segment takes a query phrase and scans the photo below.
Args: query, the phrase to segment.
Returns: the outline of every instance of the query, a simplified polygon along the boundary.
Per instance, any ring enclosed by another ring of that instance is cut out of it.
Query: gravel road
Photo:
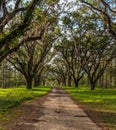
[[[82,109],[81,109],[76,105],[65,91],[61,89],[54,88],[47,98],[47,99],[43,105],[43,115],[39,118],[39,122],[35,124],[35,130],[100,130],[100,129],[96,124],[92,122],[90,118],[86,115]]]
[[[6,130],[101,130],[101,128],[99,127],[93,122],[92,121],[83,110],[79,108],[77,104],[74,103],[74,102],[69,96],[63,89],[55,88],[53,88],[51,92],[44,98],[43,99],[39,98],[30,102],[24,103],[21,109],[26,113],[19,117],[14,121],[9,122]]]

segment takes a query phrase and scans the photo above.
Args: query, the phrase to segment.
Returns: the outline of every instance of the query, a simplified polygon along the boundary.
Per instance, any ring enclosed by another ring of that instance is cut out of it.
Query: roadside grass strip
[[[94,121],[103,126],[109,128],[109,130],[116,130],[116,89],[106,89],[96,88],[96,90],[92,91],[87,87],[80,86],[79,88],[69,87],[64,87],[70,94],[74,99],[76,99],[83,108],[89,115]]]
[[[38,87],[31,89],[33,90],[28,90],[24,87],[14,88],[0,89],[0,115],[5,112],[9,109],[15,106],[16,106],[22,102],[26,100],[30,100],[35,98],[36,97],[42,96],[46,94],[51,88],[49,87],[44,87],[40,86],[42,87]]]

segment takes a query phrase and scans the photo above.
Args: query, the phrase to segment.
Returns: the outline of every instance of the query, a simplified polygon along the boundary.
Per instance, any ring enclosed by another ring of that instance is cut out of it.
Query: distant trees
[[[116,62],[115,57],[109,64],[106,69],[103,75],[99,80],[98,82],[98,86],[104,87],[105,88],[116,87],[116,64],[115,60]],[[105,60],[104,62],[101,63],[104,64]]]
[[[98,80],[103,74],[107,67],[115,56],[116,56],[116,52],[115,43],[112,43],[112,45],[111,45],[112,39],[107,39],[107,35],[105,39],[103,38],[103,34],[102,37],[100,41],[98,42],[96,38],[97,43],[95,42],[93,43],[96,43],[92,45],[92,44],[83,51],[82,54],[85,54],[82,57],[82,59],[84,63],[83,69],[84,69],[88,76],[88,78],[92,91],[95,87],[96,83]]]
[[[96,16],[97,24],[99,21],[99,25],[103,30],[104,32],[101,32],[101,34],[102,38],[100,38],[100,33],[98,36],[96,32],[95,37],[98,38],[99,38],[99,40],[94,39],[93,41],[97,43],[94,45],[93,43],[93,47],[95,50],[91,53],[90,51],[90,59],[93,60],[93,64],[91,63],[87,63],[87,61],[85,67],[84,65],[84,70],[88,73],[90,84],[91,84],[93,84],[93,87],[91,85],[91,89],[94,88],[95,85],[99,78],[105,76],[106,78],[106,87],[108,84],[107,80],[109,76],[105,73],[104,75],[104,73],[107,67],[109,67],[112,62],[112,61],[116,56],[116,21],[115,22],[116,16],[115,18],[116,13],[115,9],[116,7],[115,2],[114,0],[108,1],[110,2],[103,0],[96,0],[98,1],[92,0],[94,1],[81,0],[82,3],[84,3],[83,6],[88,7],[91,12]],[[96,58],[94,58],[95,52],[97,49],[99,53],[96,56]],[[104,82],[104,78],[102,78],[102,82]],[[108,31],[111,35],[106,34],[108,33]],[[89,59],[87,56],[87,60],[89,61]],[[93,34],[93,32],[91,36],[92,38]],[[104,34],[105,31],[107,33],[105,34]],[[100,26],[102,25],[103,23],[103,26]],[[86,56],[83,57],[86,58]],[[111,83],[110,84],[112,87]],[[112,82],[111,80],[110,82]],[[97,28],[96,29],[97,31]],[[101,39],[103,40],[100,40]],[[96,42],[97,41],[99,42]]]
[[[4,60],[1,65],[0,68],[0,87],[4,88],[11,87],[16,87],[21,85],[25,85],[24,77],[23,77],[21,73],[20,73],[14,68],[13,67],[8,61]]]
[[[76,49],[74,43],[72,40],[67,40],[69,39],[63,38],[61,43],[58,43],[55,48],[56,48],[58,55],[62,60],[62,63],[63,61],[66,69],[66,73],[65,76],[67,79],[67,85],[70,86],[71,86],[71,84],[72,78],[75,86],[76,87],[78,87],[78,84],[83,75],[82,67],[80,61],[80,57],[76,52],[77,47]]]
[[[27,84],[27,88],[30,89],[32,88],[32,81],[34,77],[36,79],[37,72],[38,74],[40,70],[42,65],[44,65],[44,61],[46,56],[50,50],[52,46],[52,45],[57,38],[55,30],[55,26],[57,25],[58,16],[58,12],[54,10],[57,9],[57,1],[52,1],[50,2],[46,1],[42,3],[38,0],[34,0],[31,2],[23,3],[22,4],[20,0],[19,1],[17,0],[15,4],[15,1],[13,4],[25,6],[26,5],[24,14],[22,13],[21,13],[12,20],[16,20],[14,21],[13,21],[9,24],[9,28],[11,28],[11,32],[8,33],[8,35],[2,36],[0,40],[2,46],[2,42],[3,44],[3,48],[1,45],[1,52],[0,50],[1,56],[1,61],[8,55],[7,59],[14,67],[16,69],[22,73],[26,80]],[[3,31],[0,31],[4,34],[3,30],[4,31],[2,28]]]
[[[86,15],[81,15],[81,13],[84,13],[83,7],[82,7],[78,10],[81,12],[76,12],[76,11],[69,14],[70,15],[63,18],[64,25],[63,29],[65,33],[65,35],[64,33],[66,39],[65,42],[63,38],[62,43],[62,45],[58,51],[62,54],[58,54],[65,60],[66,66],[67,64],[70,69],[71,75],[72,76],[74,80],[75,86],[78,86],[78,82],[82,77],[85,72],[87,74],[91,90],[95,90],[94,89],[98,80],[104,73],[107,67],[116,56],[116,42],[114,37],[107,33],[107,30],[105,30],[101,21],[102,20],[98,20],[98,17],[92,13],[91,9],[86,9],[86,12],[89,12],[88,14],[86,13],[84,14]],[[90,14],[91,11],[91,16]],[[90,22],[89,20],[90,18]],[[71,47],[71,51],[70,49]]]
[[[21,72],[24,76],[26,80],[27,85],[27,89],[31,89],[32,88],[32,84],[33,78],[37,78],[38,74],[42,73],[41,72],[41,70],[44,65],[46,61],[45,60],[47,55],[51,48],[53,43],[56,38],[54,38],[53,35],[51,35],[49,36],[44,36],[42,40],[37,42],[35,42],[25,43],[23,47],[22,47],[16,52],[9,56],[7,59],[14,67],[16,69]],[[49,37],[49,39],[48,41],[48,37]],[[39,81],[39,76],[38,79]],[[51,38],[50,36],[51,36],[52,36]]]
[[[54,63],[54,67],[51,68],[51,73],[52,71],[53,76],[59,85],[66,86],[67,84],[67,69],[63,61],[61,60],[63,59],[57,58],[55,59],[53,65]]]
[[[83,78],[88,79],[91,90],[95,89],[96,84],[108,87],[108,82],[113,82],[116,78],[115,73],[115,69],[116,61],[115,63],[116,51],[116,28],[115,13],[116,15],[114,0],[109,1],[101,0],[95,0],[91,1],[85,0],[76,1],[75,3],[66,2],[62,3],[57,0],[46,1],[40,0],[25,1],[17,0],[8,1],[2,0],[0,4],[0,52],[1,74],[0,79],[3,79],[2,86],[5,86],[5,77],[10,80],[10,75],[4,68],[17,72],[13,75],[18,75],[19,71],[24,77],[26,81],[28,90],[32,88],[33,80],[34,82],[34,86],[51,82],[57,82],[57,84],[67,86],[73,86],[78,87],[79,83]],[[116,83],[111,83],[109,84],[113,85]],[[105,78],[107,81],[106,83]]]

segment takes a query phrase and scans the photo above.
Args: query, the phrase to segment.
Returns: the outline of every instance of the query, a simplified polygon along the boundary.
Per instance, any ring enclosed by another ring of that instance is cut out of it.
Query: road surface
[[[26,111],[27,115],[19,118],[16,122],[13,123],[16,125],[10,124],[13,126],[9,126],[8,129],[9,130],[101,130],[101,128],[99,127],[93,122],[92,121],[83,110],[79,108],[77,104],[74,103],[74,102],[64,90],[57,88],[53,88],[52,90],[47,97],[46,97],[41,106],[39,104],[37,99],[31,103],[24,104],[28,106]]]

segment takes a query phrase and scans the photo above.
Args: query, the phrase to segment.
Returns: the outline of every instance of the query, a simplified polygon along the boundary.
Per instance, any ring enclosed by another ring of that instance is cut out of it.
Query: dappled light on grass
[[[108,107],[108,109],[112,111],[112,110],[116,110],[116,89],[97,89],[93,91],[92,91],[85,87],[83,88],[80,87],[76,89],[74,88],[66,88],[68,92],[70,92],[72,96],[79,100],[83,102],[89,102],[97,105],[101,107],[101,105],[104,105],[104,107]]]
[[[6,112],[8,109],[19,104],[23,101],[25,100],[29,100],[39,96],[45,95],[50,89],[50,87],[41,87],[33,88],[32,90],[28,90],[24,87],[19,87],[21,88],[12,88],[4,89],[0,89],[0,113]]]
[[[105,126],[109,127],[112,129],[110,130],[115,130],[116,128],[116,89],[106,89],[96,88],[96,90],[92,91],[88,89],[90,88],[85,87],[81,86],[83,87],[80,86],[79,88],[69,87],[64,88],[69,92],[71,96],[75,99],[81,104],[85,111],[87,111],[92,118],[93,115],[93,119],[96,118],[97,122],[98,122],[104,125]],[[97,117],[94,117],[95,116]]]

